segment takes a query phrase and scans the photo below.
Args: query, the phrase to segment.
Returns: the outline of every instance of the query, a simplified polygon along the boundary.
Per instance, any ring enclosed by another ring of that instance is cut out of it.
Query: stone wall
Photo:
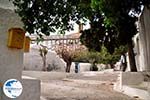
[[[149,20],[150,16],[150,8],[149,10],[146,6],[144,9],[144,10],[139,19],[139,33],[135,40],[136,57],[136,62],[138,67],[138,71],[146,71],[150,70],[150,18]]]
[[[11,5],[12,7],[11,3],[10,6],[8,0],[0,0],[0,36],[0,84],[2,84],[3,85],[6,80],[11,79],[16,79],[22,82],[23,88],[23,93],[17,98],[14,100],[40,100],[40,81],[38,80],[33,80],[23,79],[22,81],[22,77],[23,61],[23,49],[9,48],[7,47],[8,35],[8,30],[13,27],[14,28],[22,28],[23,24],[21,21],[19,16],[11,9],[9,9],[9,7],[12,8]],[[10,98],[6,97],[2,90],[2,86],[0,86],[0,100],[13,100]],[[33,99],[34,98],[36,99]]]
[[[41,71],[43,66],[42,57],[41,58],[40,53],[38,47],[34,48],[32,48],[31,47],[30,52],[24,54],[24,70],[40,71]],[[58,71],[63,71],[64,73],[65,69],[65,62],[61,59],[60,58],[55,52],[53,52],[49,51],[46,56],[46,67],[48,67],[48,66],[52,68],[53,70]]]
[[[40,80],[35,79],[28,77],[26,77],[24,76],[21,82],[22,82],[23,87],[23,91],[21,95],[21,96],[18,97],[17,100],[40,100],[41,91],[40,93],[41,89],[40,91],[41,87],[40,89],[41,86],[40,85]]]
[[[0,56],[0,81],[3,82],[10,78],[14,78],[19,79],[21,78],[23,62],[23,50],[19,49],[11,49],[7,47],[8,33],[8,29],[14,27],[21,27],[22,25],[22,24],[19,18],[12,10],[8,10],[1,8],[0,9],[0,14],[1,12],[0,21],[0,53],[1,51]]]
[[[0,56],[0,83],[2,83],[3,84],[6,80],[11,79],[16,79],[21,80],[22,71],[23,61],[23,50],[19,49],[11,49],[7,47],[8,33],[8,29],[14,27],[21,27],[22,25],[22,24],[19,18],[13,11],[8,9],[4,9],[0,7],[0,14],[1,12],[0,21],[0,53],[1,51]],[[5,95],[1,95],[3,94],[1,90],[0,93],[0,99],[6,100],[10,100],[11,99],[6,99],[6,96]]]

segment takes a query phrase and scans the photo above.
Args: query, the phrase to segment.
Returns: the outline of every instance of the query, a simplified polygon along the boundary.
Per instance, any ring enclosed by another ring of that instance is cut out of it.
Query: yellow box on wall
[[[24,45],[23,49],[24,47],[24,52],[29,52],[30,48],[30,38],[29,37],[25,37],[24,41]]]
[[[24,44],[25,31],[23,29],[19,28],[11,28],[10,30],[9,28],[8,35],[8,44],[6,45],[10,48],[13,48],[22,49]]]

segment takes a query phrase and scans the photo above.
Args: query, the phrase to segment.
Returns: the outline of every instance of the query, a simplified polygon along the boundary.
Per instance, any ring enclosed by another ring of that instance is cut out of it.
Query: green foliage
[[[63,34],[65,30],[68,30],[73,29],[73,23],[69,22],[72,21],[76,21],[78,18],[78,14],[76,10],[76,4],[77,6],[80,0],[74,0],[76,1],[70,0],[9,0],[13,2],[13,3],[16,7],[16,11],[19,15],[24,24],[24,29],[31,34],[36,33],[37,33],[41,38],[43,34],[47,35],[51,35],[49,34],[52,33],[56,31],[56,29],[59,29],[61,34]]]
[[[88,62],[87,55],[88,52],[86,51],[82,51],[77,53],[74,55],[73,61],[76,62]]]
[[[137,21],[138,17],[137,15],[141,13],[142,9],[140,8],[144,5],[149,5],[150,3],[150,1],[148,0],[92,0],[92,2],[91,4],[94,9],[98,9],[102,12],[99,13],[103,13],[105,18],[104,23],[108,26],[115,27],[115,29],[118,33],[117,35],[117,39],[121,45],[127,44],[131,39],[137,32],[136,26],[135,23]]]
[[[57,28],[61,34],[64,34],[64,31],[73,29],[73,24],[75,24],[71,21],[75,21],[76,23],[80,23],[81,19],[84,21],[89,20],[91,25],[91,29],[84,32],[82,34],[87,33],[92,34],[94,39],[94,43],[90,45],[86,46],[91,49],[92,47],[98,52],[101,48],[101,44],[104,44],[107,49],[111,52],[113,52],[115,47],[118,42],[114,42],[114,41],[119,40],[120,43],[125,44],[136,32],[136,28],[134,22],[138,19],[132,14],[135,13],[139,14],[141,11],[141,5],[149,5],[150,1],[148,0],[11,0],[16,7],[16,11],[19,15],[20,16],[22,21],[23,21],[25,30],[31,34],[33,33],[37,33],[40,37],[41,38],[43,34],[48,35],[49,35],[54,32],[55,32]],[[93,44],[96,43],[100,46],[98,46],[94,47]],[[130,16],[129,15],[130,10],[131,11],[133,12]],[[107,31],[108,35],[105,34]],[[89,44],[87,42],[85,45]],[[103,42],[103,43],[99,43],[99,42]]]
[[[67,30],[73,29],[73,25],[72,21],[75,21],[76,23],[80,23],[81,19],[85,22],[87,18],[90,22],[91,28],[87,30],[82,31],[81,40],[82,44],[89,48],[90,51],[101,51],[103,44],[112,55],[115,50],[115,48],[120,46],[121,45],[127,45],[128,43],[130,65],[133,61],[135,63],[135,60],[130,61],[132,60],[130,59],[134,59],[133,47],[132,42],[132,38],[137,32],[136,26],[135,23],[138,19],[137,15],[141,13],[141,7],[144,6],[149,6],[150,2],[150,0],[9,0],[12,1],[17,8],[16,11],[21,17],[22,22],[23,20],[25,30],[31,34],[33,33],[37,33],[40,37],[41,38],[43,34],[48,35],[52,32],[56,32],[56,29],[59,29],[61,34],[64,34],[64,31]],[[132,64],[133,68],[136,64]],[[108,56],[108,58],[112,58],[110,57]]]
[[[109,27],[113,28],[113,32],[115,29],[115,33],[118,33],[116,34],[112,34],[111,36],[115,35],[113,36],[115,37],[114,41],[116,41],[117,45],[111,46],[110,44],[115,44],[113,43],[109,43],[105,45],[106,47],[109,51],[114,50],[114,48],[118,45],[128,45],[128,50],[130,66],[131,66],[131,71],[137,71],[134,55],[132,40],[132,38],[137,32],[136,24],[134,23],[138,20],[138,16],[142,11],[141,7],[144,6],[149,6],[150,4],[150,0],[92,0],[92,4],[91,2],[92,7],[96,10],[98,9],[100,12],[98,13],[102,13],[104,16],[104,25],[106,26],[106,30]]]
[[[144,5],[149,5],[150,3],[150,1],[148,0],[91,0],[90,5],[91,3],[91,8],[88,6],[88,10],[89,9],[93,9],[89,11],[91,13],[88,18],[89,18],[91,26],[91,28],[83,31],[81,32],[82,34],[80,38],[81,39],[81,43],[85,45],[90,51],[93,50],[100,51],[102,46],[103,44],[111,54],[114,52],[116,47],[118,48],[121,45],[126,45],[132,41],[132,37],[137,33],[136,25],[135,22],[137,21],[138,17],[137,15],[141,13],[142,9],[140,8]]]
[[[98,63],[109,64],[113,64],[117,62],[120,58],[121,54],[127,52],[127,47],[125,46],[121,46],[118,48],[116,48],[114,53],[112,54],[111,55],[103,45],[102,48],[100,52],[92,51],[88,51],[84,52],[86,51],[78,53],[76,56],[73,60],[73,61],[78,62],[88,62],[93,64],[94,63]]]
[[[106,27],[104,21],[105,19],[103,14],[101,14],[99,10],[96,11],[92,11],[92,15],[91,13],[90,18],[91,16],[90,20],[91,28],[83,31],[81,32],[82,34],[80,37],[81,43],[85,45],[90,51],[93,51],[94,50],[99,52],[101,49],[102,45],[103,45],[107,48],[110,53],[113,53],[114,51],[114,49],[117,45],[118,47],[118,42],[116,38],[117,34],[117,32],[116,32],[114,27],[109,27],[111,26],[107,27],[109,26]]]

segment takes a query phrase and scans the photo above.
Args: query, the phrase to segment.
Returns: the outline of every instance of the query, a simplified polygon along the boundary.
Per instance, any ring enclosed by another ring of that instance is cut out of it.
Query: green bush
[[[73,61],[78,62],[88,62],[92,64],[95,62],[98,63],[109,64],[113,64],[117,62],[120,58],[122,52],[126,52],[126,46],[121,46],[118,48],[116,48],[114,53],[112,54],[110,54],[104,46],[103,46],[100,52],[90,51],[86,51],[82,52],[82,51],[76,55],[74,59],[73,60]]]
[[[96,62],[93,62],[90,68],[90,71],[98,71],[98,66],[97,68]]]

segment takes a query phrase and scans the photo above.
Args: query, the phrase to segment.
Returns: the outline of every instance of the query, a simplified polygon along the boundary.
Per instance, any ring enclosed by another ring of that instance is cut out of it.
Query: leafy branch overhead
[[[138,17],[137,15],[141,13],[142,11],[142,6],[148,6],[150,3],[150,1],[148,0],[91,0],[91,8],[87,7],[87,9],[92,9],[88,11],[90,11],[90,15],[88,15],[89,17],[91,28],[82,32],[81,38],[81,42],[89,48],[89,50],[93,50],[100,51],[103,44],[107,48],[110,53],[113,53],[115,48],[120,46],[121,45],[125,45],[132,42],[132,38],[137,32],[137,30],[135,22],[137,21]],[[91,12],[92,10],[92,14]]]
[[[107,28],[113,28],[113,32],[115,29],[115,34],[111,34],[112,37],[108,38],[110,41],[106,42],[106,43],[105,47],[110,51],[114,51],[114,48],[119,46],[122,45],[127,45],[128,47],[129,62],[131,67],[131,71],[137,71],[135,60],[135,57],[133,49],[132,37],[138,32],[137,28],[136,24],[135,24],[138,19],[138,16],[141,12],[142,14],[142,7],[149,7],[150,3],[150,1],[148,0],[91,0],[92,2],[92,8],[101,12],[98,13],[101,13],[104,17],[104,22],[105,30],[107,30]],[[115,36],[115,40],[112,41],[115,43],[111,43],[111,39],[113,39]],[[108,31],[107,34],[109,34],[112,32]],[[103,38],[106,38],[105,34],[104,36],[103,34]],[[98,36],[100,33],[97,33],[97,37]],[[112,45],[114,46],[111,46]]]
[[[76,21],[78,17],[78,13],[76,11],[76,6],[80,0],[9,0],[13,2],[13,3],[16,7],[16,11],[21,17],[22,22],[23,20],[24,25],[24,29],[31,34],[36,33],[40,36],[42,37],[42,34],[49,35],[51,34],[49,33],[53,33],[57,30],[55,29],[60,29],[62,33],[64,30],[68,30],[73,29],[73,23],[70,21]]]
[[[82,44],[89,48],[90,51],[100,51],[102,47],[103,44],[111,54],[112,53],[114,52],[116,47],[118,47],[121,45],[127,45],[128,47],[128,51],[130,66],[132,66],[131,71],[137,71],[135,63],[134,53],[133,49],[132,38],[137,32],[137,27],[135,23],[138,19],[138,15],[142,12],[142,7],[149,7],[150,3],[150,0],[9,0],[13,2],[16,7],[16,12],[21,16],[22,22],[23,20],[25,30],[31,34],[36,33],[37,33],[41,38],[43,34],[48,35],[50,35],[50,33],[55,33],[56,29],[61,30],[60,32],[64,34],[65,30],[69,30],[73,29],[73,23],[75,22],[79,24],[82,19],[83,23],[84,21],[88,20],[91,27],[90,29],[84,30],[82,31],[81,40]]]

